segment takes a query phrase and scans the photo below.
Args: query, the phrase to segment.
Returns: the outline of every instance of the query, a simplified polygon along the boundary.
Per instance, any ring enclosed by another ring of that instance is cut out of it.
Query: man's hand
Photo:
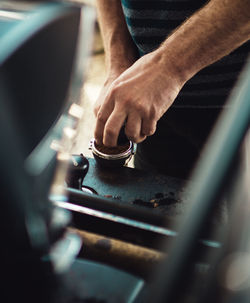
[[[119,76],[118,74],[117,77],[108,77],[103,85],[103,86],[95,103],[94,108],[94,113],[97,118],[97,116],[99,111],[104,100],[105,96],[106,96],[109,89],[112,84]]]
[[[138,143],[143,141],[146,137],[152,135],[156,129],[157,122],[172,104],[184,83],[180,79],[177,75],[176,71],[167,69],[165,62],[162,62],[162,57],[160,51],[156,51],[141,58],[117,78],[112,84],[108,83],[104,88],[96,106],[97,120],[95,132],[95,137],[98,143],[102,143],[107,146],[116,146],[119,133],[124,122],[126,123],[125,132],[128,138],[134,142]]]
[[[116,146],[117,138],[122,125],[126,122],[125,132],[128,138],[137,143],[142,141],[148,136],[155,132],[157,122],[173,103],[183,85],[198,72],[205,67],[217,61],[250,39],[250,0],[210,0],[203,8],[196,12],[171,34],[157,50],[141,58],[124,72],[111,84],[107,85],[99,102],[95,135],[97,142],[110,146]],[[133,43],[129,38],[123,17],[121,25],[117,22],[122,15],[120,1],[113,0],[114,7],[103,0],[98,3],[104,5],[100,11],[106,12],[106,28],[113,24],[111,16],[115,19],[115,25],[111,31],[107,31],[107,35],[108,47],[108,66],[113,67],[118,61],[122,64],[124,58],[129,58],[130,63],[136,56],[134,51],[128,51],[133,49]],[[111,11],[112,6],[117,11]],[[120,38],[118,41],[116,32]]]

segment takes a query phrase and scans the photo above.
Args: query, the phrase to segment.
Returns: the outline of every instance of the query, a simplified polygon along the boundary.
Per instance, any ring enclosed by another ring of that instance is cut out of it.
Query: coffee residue
[[[108,147],[102,144],[96,144],[95,142],[95,146],[98,151],[104,154],[115,155],[115,154],[119,154],[128,150],[130,146],[130,142],[127,142],[127,143],[120,145],[118,145],[114,147]]]

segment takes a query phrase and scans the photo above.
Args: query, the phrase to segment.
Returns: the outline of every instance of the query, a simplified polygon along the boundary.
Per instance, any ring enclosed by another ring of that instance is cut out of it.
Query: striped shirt
[[[206,4],[207,0],[125,0],[121,0],[124,14],[129,31],[140,54],[142,56],[156,49],[166,38],[170,33],[197,10]],[[222,59],[198,72],[195,76],[186,83],[179,94],[173,105],[175,107],[196,107],[214,108],[223,106],[236,82],[239,74],[246,61],[249,53],[250,45],[249,41]]]

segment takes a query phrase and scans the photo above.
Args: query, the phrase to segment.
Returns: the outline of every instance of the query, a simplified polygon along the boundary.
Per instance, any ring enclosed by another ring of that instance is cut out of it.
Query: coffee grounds
[[[102,144],[96,144],[95,142],[95,146],[98,151],[104,154],[115,155],[115,154],[119,154],[128,150],[130,146],[130,142],[127,142],[127,143],[120,145],[118,145],[114,147],[108,147]]]

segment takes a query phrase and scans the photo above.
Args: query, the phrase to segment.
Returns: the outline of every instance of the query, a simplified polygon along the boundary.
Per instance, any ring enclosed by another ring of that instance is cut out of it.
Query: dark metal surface
[[[89,159],[89,170],[83,182],[84,186],[91,187],[98,191],[98,195],[86,193],[75,189],[69,188],[65,189],[65,196],[51,196],[51,200],[56,202],[58,206],[71,210],[74,218],[74,226],[79,229],[110,237],[154,249],[160,249],[160,243],[165,239],[173,240],[178,233],[174,228],[176,219],[185,211],[186,204],[185,200],[189,195],[185,190],[186,181],[160,175],[152,174],[126,167],[118,169],[108,170],[98,166],[94,159]],[[218,247],[218,243],[213,243],[202,240],[199,243],[199,249],[205,249]],[[205,239],[206,235],[201,235]]]
[[[102,212],[101,215],[105,213],[128,219],[129,222],[124,222],[117,219],[113,220],[102,216],[89,215],[78,211],[73,212],[75,226],[80,229],[126,241],[151,248],[159,248],[159,243],[167,237],[173,238],[176,234],[171,228],[176,218],[183,213],[185,202],[184,196],[188,195],[184,192],[186,181],[162,175],[157,175],[127,167],[115,168],[112,169],[99,166],[95,159],[89,158],[89,170],[83,182],[84,187],[92,188],[97,191],[98,195],[92,195],[69,189],[67,191],[68,201],[76,204],[82,206]],[[155,231],[151,227],[168,228],[169,233],[160,230]],[[150,224],[150,226],[145,228],[141,228],[142,223]],[[135,225],[131,225],[129,220],[135,220]]]
[[[120,202],[128,203],[132,205],[138,205],[150,209],[155,212],[163,213],[170,217],[174,217],[181,213],[188,195],[188,193],[184,191],[187,181],[162,175],[158,175],[135,169],[126,167],[111,169],[106,169],[97,165],[96,161],[93,159],[89,159],[89,170],[84,180],[83,185],[94,188],[98,193],[101,196],[116,200]]]

